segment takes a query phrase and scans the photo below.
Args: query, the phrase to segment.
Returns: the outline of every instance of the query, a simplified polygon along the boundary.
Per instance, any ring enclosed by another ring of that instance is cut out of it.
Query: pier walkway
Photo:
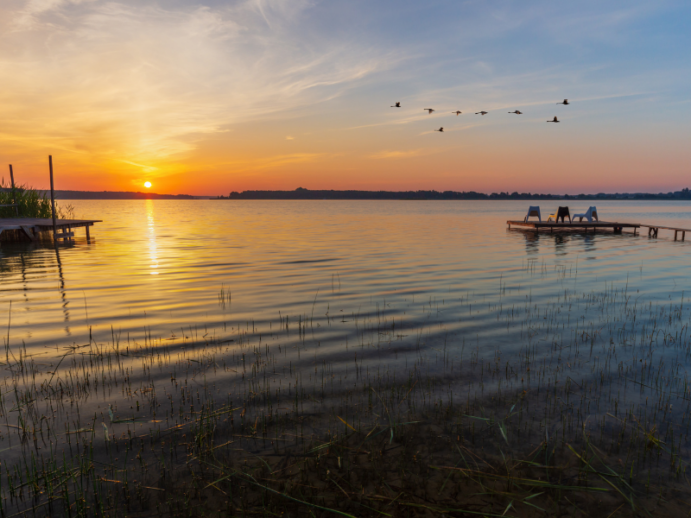
[[[587,222],[589,221],[565,223],[509,220],[507,223],[509,230],[513,227],[522,230],[535,230],[533,231],[548,230],[551,232],[558,231],[578,231],[587,232],[592,229],[593,233],[599,229],[611,230],[615,233],[622,233],[623,229],[633,229],[633,235],[638,235],[638,229],[642,227],[648,228],[648,237],[653,238],[657,238],[660,229],[674,231],[674,241],[685,241],[686,231],[691,232],[691,229],[664,226],[633,223],[607,222]]]
[[[30,239],[35,241],[39,236],[40,232],[53,232],[53,220],[49,218],[5,218],[0,220],[0,239],[4,231],[20,231]],[[90,239],[90,227],[103,220],[60,219],[56,219],[57,239],[70,240],[74,237],[73,229],[78,228],[85,228],[87,241]]]
[[[687,231],[691,232],[691,229],[686,229],[671,227],[664,226],[644,225],[640,225],[647,228],[648,228],[648,237],[658,237],[658,231],[661,229],[670,230],[674,231],[674,241],[677,241],[679,233],[681,233],[681,241],[685,241],[685,235]]]
[[[622,233],[623,229],[633,229],[633,234],[637,235],[638,230],[642,225],[635,223],[630,223],[595,221],[591,222],[587,221],[574,222],[568,223],[527,221],[515,221],[509,220],[507,223],[509,229],[515,227],[523,230],[526,229],[538,231],[543,230],[549,230],[550,232],[559,231],[580,231],[587,232],[591,229],[594,233],[598,230],[610,230],[616,233]]]

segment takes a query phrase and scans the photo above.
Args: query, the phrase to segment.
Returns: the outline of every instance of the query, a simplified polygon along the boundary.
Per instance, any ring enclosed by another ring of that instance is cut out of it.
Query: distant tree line
[[[292,191],[251,190],[240,192],[233,191],[227,196],[220,196],[216,199],[253,200],[263,199],[268,200],[413,200],[560,200],[603,199],[607,200],[626,199],[652,200],[657,199],[691,199],[691,193],[688,188],[673,192],[656,194],[650,193],[607,193],[568,195],[499,192],[489,194],[472,191],[467,192],[426,190],[410,191],[373,191],[351,190],[311,190],[300,187]]]
[[[96,199],[115,200],[138,199],[196,199],[197,197],[191,195],[183,194],[174,195],[170,194],[160,194],[148,192],[107,191],[85,191],[63,190],[55,190],[55,199],[68,199],[72,200],[83,199]],[[47,195],[50,196],[50,191],[46,191]]]
[[[201,197],[184,194],[173,195],[171,194],[161,194],[146,192],[108,191],[84,191],[62,190],[55,190],[55,199],[64,200],[73,200],[84,199],[93,200],[97,199],[102,200],[151,199],[197,199]],[[43,197],[50,197],[50,191],[36,190],[39,195]],[[10,193],[12,189],[5,187],[0,187],[0,193]],[[203,198],[209,198],[208,196]]]

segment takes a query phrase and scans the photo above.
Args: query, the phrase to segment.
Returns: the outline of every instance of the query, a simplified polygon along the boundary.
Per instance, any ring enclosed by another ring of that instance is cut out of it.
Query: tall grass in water
[[[656,516],[687,515],[691,493],[687,474],[691,455],[691,384],[684,367],[691,361],[690,310],[687,299],[657,303],[640,301],[628,284],[619,288],[608,283],[603,291],[582,292],[567,288],[545,304],[526,299],[510,306],[468,294],[454,319],[487,317],[516,342],[514,350],[471,343],[447,344],[444,331],[421,333],[400,323],[400,314],[387,309],[333,317],[329,306],[261,321],[230,321],[227,334],[217,336],[203,325],[182,327],[169,337],[125,336],[112,329],[108,341],[89,338],[55,350],[32,350],[12,335],[9,317],[0,360],[0,516],[388,516],[392,517],[473,516]],[[444,308],[431,299],[406,306],[428,322]],[[344,330],[353,332],[335,345],[320,339],[319,329]],[[223,286],[217,302],[223,310],[231,297]],[[528,266],[529,275],[547,275],[547,267]],[[572,275],[562,267],[554,272],[562,281]]]
[[[26,185],[21,185],[15,186],[14,193],[10,185],[8,185],[3,178],[0,182],[0,205],[10,205],[16,202],[18,210],[18,216],[15,207],[0,207],[0,218],[12,218],[16,217],[27,218],[51,218],[52,216],[50,200],[45,192],[33,188]],[[60,207],[56,204],[57,217],[62,218],[71,217],[73,212],[72,206]]]

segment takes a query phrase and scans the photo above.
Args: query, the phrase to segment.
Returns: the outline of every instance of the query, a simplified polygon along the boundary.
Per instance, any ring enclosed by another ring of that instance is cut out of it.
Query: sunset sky
[[[669,191],[691,186],[691,4],[687,1],[538,1],[206,0],[3,0],[0,4],[0,160],[5,181],[12,163],[17,181],[41,188],[48,187],[48,154],[53,155],[57,189],[144,191],[148,180],[154,192],[213,195],[249,189],[421,189],[571,193]],[[556,114],[562,123],[547,124]],[[555,104],[568,97],[569,107]],[[403,108],[389,108],[398,100]]]

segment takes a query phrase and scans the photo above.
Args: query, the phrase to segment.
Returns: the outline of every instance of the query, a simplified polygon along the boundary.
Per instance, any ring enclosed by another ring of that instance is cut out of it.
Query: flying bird
[[[489,112],[483,111],[479,111],[481,112],[477,112],[474,114],[481,114],[483,116],[487,114]]]
[[[507,113],[516,114],[522,114],[522,112],[518,110],[513,111],[515,112],[509,112]]]
[[[463,112],[459,111],[454,111],[456,112],[451,112],[452,114],[456,114],[457,117],[459,115]]]
[[[400,102],[396,102],[394,106],[390,106],[393,107],[401,108],[399,107],[401,107],[401,103]]]
[[[558,123],[560,122],[557,117],[556,115],[553,120],[545,121],[549,123],[549,122]]]
[[[567,105],[571,104],[568,101],[568,99],[564,99],[563,102],[562,102],[555,103],[559,105],[560,104]]]
[[[443,132],[444,130],[443,126],[442,128],[441,126],[438,130],[434,130],[434,131]]]
[[[433,113],[435,111],[434,109],[426,108],[427,109],[422,109],[428,111],[429,114]]]

